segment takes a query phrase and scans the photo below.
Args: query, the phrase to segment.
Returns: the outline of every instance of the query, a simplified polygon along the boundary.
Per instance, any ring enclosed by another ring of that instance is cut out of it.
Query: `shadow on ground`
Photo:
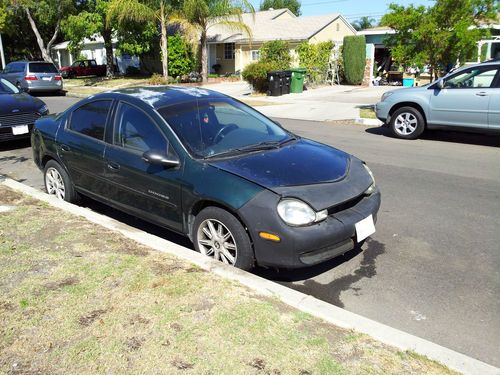
[[[7,151],[24,148],[31,147],[30,139],[28,138],[24,138],[22,139],[10,140],[8,141],[0,142],[0,152]]]
[[[497,134],[481,134],[473,133],[438,130],[426,130],[419,138],[424,140],[445,142],[469,144],[474,145],[487,146],[500,147],[500,136]],[[365,130],[367,133],[393,138],[395,138],[388,127],[372,127]]]

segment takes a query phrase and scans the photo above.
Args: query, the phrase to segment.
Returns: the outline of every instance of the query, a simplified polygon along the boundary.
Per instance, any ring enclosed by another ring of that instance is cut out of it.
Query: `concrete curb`
[[[354,119],[355,123],[367,126],[382,126],[383,124],[383,122],[377,119],[358,118]]]
[[[126,237],[158,251],[174,255],[226,279],[237,281],[261,295],[274,297],[291,306],[334,325],[347,329],[351,329],[368,335],[379,341],[402,350],[410,350],[446,365],[451,369],[465,374],[500,375],[500,369],[493,366],[431,342],[358,315],[310,296],[254,275],[212,260],[184,247],[132,227],[86,208],[80,207],[60,200],[43,192],[8,178],[2,179],[0,174],[0,182],[9,187],[75,215],[81,216],[94,223],[120,233]]]

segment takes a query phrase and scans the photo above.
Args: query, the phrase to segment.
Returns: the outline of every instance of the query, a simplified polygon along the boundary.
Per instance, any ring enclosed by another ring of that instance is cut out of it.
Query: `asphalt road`
[[[282,120],[285,127],[303,136],[324,142],[354,154],[367,162],[373,170],[383,195],[376,233],[364,246],[318,267],[295,271],[258,269],[256,273],[364,316],[427,339],[494,365],[500,365],[500,229],[500,137],[455,133],[433,132],[414,142],[392,139],[384,128],[366,128],[361,126]],[[36,187],[42,187],[42,174],[33,166],[28,141],[0,146],[0,172]],[[190,244],[183,238],[88,200],[83,203],[94,209],[184,245]],[[44,98],[52,112],[63,110],[77,99],[50,97]]]

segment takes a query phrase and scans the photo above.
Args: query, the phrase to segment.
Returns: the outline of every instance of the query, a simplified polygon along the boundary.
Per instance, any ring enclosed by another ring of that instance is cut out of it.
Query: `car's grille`
[[[361,195],[345,202],[341,204],[328,208],[328,215],[332,215],[339,212],[346,210],[355,206],[364,198],[367,197],[363,194],[361,194]]]
[[[34,113],[20,113],[5,115],[0,115],[0,127],[8,127],[20,125],[29,125],[34,123],[41,116],[37,113],[33,112]]]

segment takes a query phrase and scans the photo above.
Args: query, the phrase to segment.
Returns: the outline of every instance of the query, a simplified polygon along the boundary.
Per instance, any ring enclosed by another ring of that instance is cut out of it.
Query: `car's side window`
[[[110,100],[100,100],[99,101],[95,101],[85,104],[72,112],[69,128],[74,131],[103,141],[107,118],[108,116],[112,101]]]
[[[148,151],[155,151],[163,154],[168,155],[172,152],[166,139],[152,119],[145,113],[136,107],[126,103],[121,102],[116,113],[116,117],[114,131],[114,144],[141,154]]]
[[[450,78],[445,80],[444,87],[449,89],[464,88],[490,88],[494,80],[497,73],[497,67],[485,68],[477,67],[475,68],[466,70],[455,75]]]

